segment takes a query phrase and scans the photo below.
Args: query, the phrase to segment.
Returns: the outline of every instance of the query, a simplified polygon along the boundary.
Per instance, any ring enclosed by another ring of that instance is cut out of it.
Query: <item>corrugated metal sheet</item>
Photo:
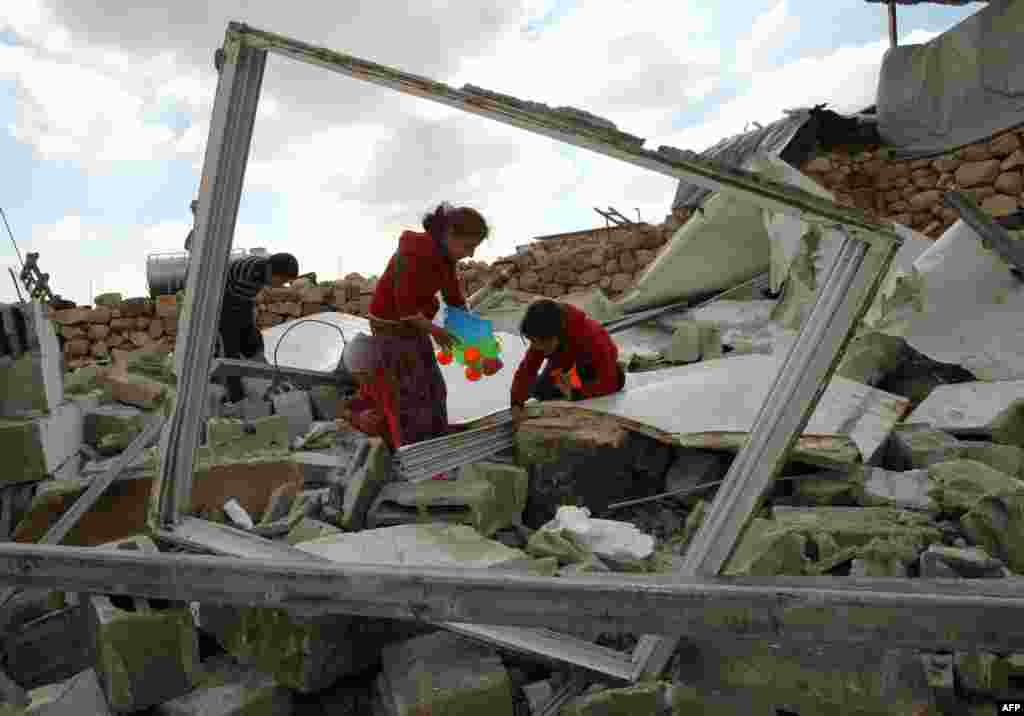
[[[718,161],[731,167],[740,168],[749,158],[758,153],[769,153],[779,156],[785,151],[801,128],[807,123],[811,116],[809,111],[799,111],[761,128],[725,139],[699,154],[700,158]],[[691,208],[701,205],[712,192],[699,186],[686,182],[680,182],[672,208]]]

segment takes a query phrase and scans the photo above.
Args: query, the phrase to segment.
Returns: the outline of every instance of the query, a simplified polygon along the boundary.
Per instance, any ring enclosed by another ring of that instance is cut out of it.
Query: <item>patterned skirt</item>
[[[377,358],[381,367],[395,378],[398,386],[397,409],[403,443],[406,445],[442,436],[448,432],[447,391],[443,376],[434,356],[433,344],[427,335],[420,333],[409,335],[395,335],[388,331],[374,331],[374,341],[377,347]]]

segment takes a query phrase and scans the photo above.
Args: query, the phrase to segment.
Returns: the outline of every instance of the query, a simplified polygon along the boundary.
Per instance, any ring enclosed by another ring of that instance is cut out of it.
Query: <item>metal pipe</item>
[[[888,23],[889,29],[890,47],[893,48],[897,47],[898,43],[897,28],[897,17],[896,4],[895,0],[887,0],[888,12]]]
[[[0,208],[0,218],[2,218],[19,261],[19,263],[23,269],[24,267],[24,262],[19,248],[16,242],[4,212],[2,208]]]

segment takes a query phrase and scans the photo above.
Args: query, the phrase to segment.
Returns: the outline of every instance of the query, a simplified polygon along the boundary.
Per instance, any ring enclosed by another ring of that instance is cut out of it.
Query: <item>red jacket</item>
[[[605,328],[574,306],[561,304],[565,313],[566,335],[557,352],[548,358],[552,368],[567,372],[582,363],[590,366],[593,370],[593,378],[588,382],[584,382],[579,392],[578,398],[590,398],[611,394],[620,389],[620,375],[618,365],[618,348]],[[529,349],[516,370],[511,389],[511,406],[521,406],[528,399],[539,369],[546,357],[541,351]]]
[[[422,316],[432,321],[440,307],[436,295],[439,290],[449,305],[461,307],[465,305],[465,300],[456,275],[456,266],[443,247],[428,234],[406,231],[400,236],[398,249],[390,260],[385,271],[378,281],[369,310],[371,316],[388,321],[395,321]]]
[[[402,441],[396,401],[396,387],[382,369],[377,369],[373,382],[361,385],[356,396],[349,404],[352,414],[351,424],[357,429],[366,434],[383,438],[392,449],[396,449],[402,445]]]

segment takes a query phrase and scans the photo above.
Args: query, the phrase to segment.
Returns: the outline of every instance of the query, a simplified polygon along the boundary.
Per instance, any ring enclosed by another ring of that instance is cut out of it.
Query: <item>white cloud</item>
[[[780,0],[773,7],[755,18],[748,35],[740,38],[736,45],[736,53],[735,70],[746,73],[756,68],[773,52],[783,48],[798,33],[800,24],[798,17],[790,14],[787,0]]]
[[[748,92],[720,105],[701,125],[671,133],[658,142],[696,151],[701,151],[726,138],[744,131],[744,127],[755,121],[764,125],[782,118],[784,109],[828,103],[830,108],[840,113],[858,111],[874,103],[881,60],[888,45],[887,39],[858,46],[844,46],[827,55],[805,57],[778,67],[752,74]],[[916,30],[904,38],[905,43],[923,43],[938,34]]]

